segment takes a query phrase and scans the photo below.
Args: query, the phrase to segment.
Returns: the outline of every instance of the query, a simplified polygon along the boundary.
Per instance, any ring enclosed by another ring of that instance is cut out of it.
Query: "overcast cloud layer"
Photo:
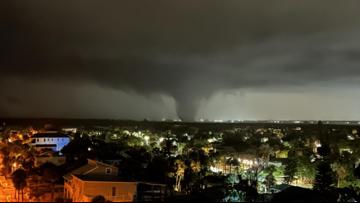
[[[134,119],[172,117],[180,117],[187,120],[203,117],[211,119],[341,119],[360,120],[359,107],[355,101],[359,101],[360,55],[360,1],[354,1],[237,1],[79,1],[14,1],[2,1],[0,9],[2,17],[0,57],[1,74],[0,79],[0,113],[5,116],[130,118]]]

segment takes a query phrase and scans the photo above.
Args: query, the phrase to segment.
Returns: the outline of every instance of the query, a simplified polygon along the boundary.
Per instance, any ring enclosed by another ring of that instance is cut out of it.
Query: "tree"
[[[81,135],[77,135],[71,142],[64,147],[61,151],[65,156],[66,157],[66,161],[69,165],[73,165],[80,166],[86,163],[87,159],[89,158],[93,158],[94,151],[89,151],[89,148],[95,148],[92,144],[92,142],[89,136],[85,135],[79,136]]]
[[[335,162],[331,165],[333,169],[336,173],[337,181],[337,188],[342,187],[357,182],[356,179],[356,174],[353,173],[358,157],[358,155],[353,154],[346,151],[345,151],[341,153],[340,153]]]
[[[146,179],[149,181],[157,181],[161,183],[165,183],[167,174],[169,173],[169,169],[167,165],[168,163],[164,156],[160,155],[155,155],[157,156],[154,156],[148,166],[146,172]]]
[[[92,198],[91,202],[106,202],[106,200],[104,196],[98,195],[99,196],[94,196],[96,197]]]
[[[288,158],[286,161],[285,166],[284,177],[285,175],[285,182],[289,184],[294,180],[295,175],[297,171],[297,163],[296,159],[292,158]]]
[[[65,202],[65,199],[61,197],[57,197],[55,200],[55,202]]]
[[[304,152],[304,156],[302,156],[296,157],[297,166],[296,175],[302,182],[311,183],[311,185],[315,177],[316,171],[316,167],[314,163],[310,161],[312,156],[308,154],[307,155],[305,150]]]
[[[230,159],[226,159],[226,164],[229,165],[230,165],[230,170],[229,172],[231,175],[232,171],[232,166],[238,167],[240,164],[240,162],[238,161],[239,160],[233,157],[228,158]]]
[[[274,173],[276,169],[275,166],[268,166],[270,167],[266,168],[266,172],[268,173],[265,178],[265,183],[267,191],[269,191],[272,186],[276,184],[276,180],[274,176]]]
[[[329,144],[327,143],[322,143],[322,146],[318,148],[318,151],[319,155],[325,158],[328,158],[331,154],[331,148]]]
[[[338,189],[340,186],[340,182],[346,178],[348,174],[348,172],[345,166],[340,164],[341,163],[335,163],[331,166],[333,167],[335,172],[336,172],[337,184]]]
[[[178,159],[180,160],[176,160],[176,173],[175,171],[176,176],[175,191],[181,191],[181,182],[184,177],[185,168],[185,164],[182,160]]]
[[[23,189],[25,188],[27,184],[26,180],[27,176],[26,172],[22,169],[17,169],[12,175],[12,181],[16,190],[15,191],[15,199],[16,197],[16,192],[17,194],[17,199],[19,202],[20,198],[20,193],[21,191],[22,200],[23,202],[24,198],[23,193]]]
[[[322,192],[330,191],[335,184],[335,177],[334,173],[331,168],[329,161],[325,160],[321,160],[317,167],[316,174],[313,186],[314,190],[316,190]]]
[[[262,144],[257,150],[257,157],[259,157],[264,164],[266,166],[267,166],[270,159],[270,157],[274,152],[272,147],[268,144]]]
[[[48,162],[44,164],[40,167],[42,169],[43,173],[42,179],[46,182],[50,183],[51,189],[51,200],[54,201],[55,185],[57,181],[58,181],[61,176],[61,175],[58,169],[54,164]]]
[[[175,140],[175,142],[177,141],[175,137],[169,132],[167,132],[164,136],[165,139],[164,140],[161,144],[161,146],[165,156],[168,158],[173,154],[175,154],[177,147],[174,143]]]
[[[360,179],[360,165],[358,166],[354,169],[354,173],[353,171],[355,177],[358,179]]]
[[[37,202],[41,201],[39,199],[44,193],[44,192],[39,190],[40,177],[39,175],[35,173],[36,174],[32,174],[31,183],[28,185],[31,187],[30,190],[30,197],[35,197],[35,198]]]

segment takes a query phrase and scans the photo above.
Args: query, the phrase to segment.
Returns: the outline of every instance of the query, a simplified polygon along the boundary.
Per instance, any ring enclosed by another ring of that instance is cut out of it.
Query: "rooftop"
[[[73,175],[80,179],[84,181],[96,181],[113,182],[128,182],[130,181],[126,181],[122,178],[118,176],[108,175]]]
[[[69,138],[69,136],[64,134],[58,133],[38,133],[34,135],[33,134],[33,138]]]
[[[100,162],[99,162],[95,160],[88,159],[88,163],[64,175],[65,180],[66,179],[69,180],[71,179],[71,175],[76,175],[80,176],[85,175],[92,171],[92,170],[96,168],[100,165],[106,167],[115,168],[117,167]]]
[[[92,181],[97,182],[95,181],[102,182],[116,182],[131,183],[135,183],[148,185],[159,186],[165,186],[165,184],[155,183],[139,181],[130,181],[118,176],[108,175],[73,175],[76,177],[84,181]]]

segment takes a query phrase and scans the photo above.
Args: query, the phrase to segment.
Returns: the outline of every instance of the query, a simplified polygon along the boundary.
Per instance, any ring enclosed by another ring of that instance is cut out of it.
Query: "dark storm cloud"
[[[109,1],[36,1],[11,1],[2,15],[6,16],[6,26],[2,32],[1,63],[3,75],[59,82],[96,84],[122,90],[134,90],[144,95],[159,93],[170,95],[176,100],[178,114],[185,119],[193,119],[200,99],[208,97],[216,91],[246,87],[262,87],[282,85],[300,85],[360,77],[360,43],[359,36],[360,26],[359,1],[303,1],[299,2],[279,1],[266,2],[262,1]]]
[[[11,104],[16,104],[14,105],[18,104],[22,104],[25,102],[23,101],[19,98],[18,97],[8,96],[7,98],[6,96],[6,101]]]

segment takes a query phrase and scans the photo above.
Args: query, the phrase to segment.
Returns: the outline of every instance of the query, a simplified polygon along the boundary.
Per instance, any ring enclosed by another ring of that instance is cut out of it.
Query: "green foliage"
[[[311,162],[309,157],[307,156],[301,156],[303,157],[298,157],[297,162],[297,167],[296,176],[297,176],[302,179],[310,182],[315,178],[316,170],[315,164]]]
[[[225,184],[226,183],[230,185],[234,185],[239,183],[240,179],[238,175],[231,174],[230,176],[229,174],[225,180]]]
[[[265,178],[265,184],[267,188],[267,190],[270,190],[270,187],[274,186],[276,184],[276,180],[274,174],[275,170],[276,172],[276,167],[274,166],[269,166],[267,169],[268,173],[266,177]]]

